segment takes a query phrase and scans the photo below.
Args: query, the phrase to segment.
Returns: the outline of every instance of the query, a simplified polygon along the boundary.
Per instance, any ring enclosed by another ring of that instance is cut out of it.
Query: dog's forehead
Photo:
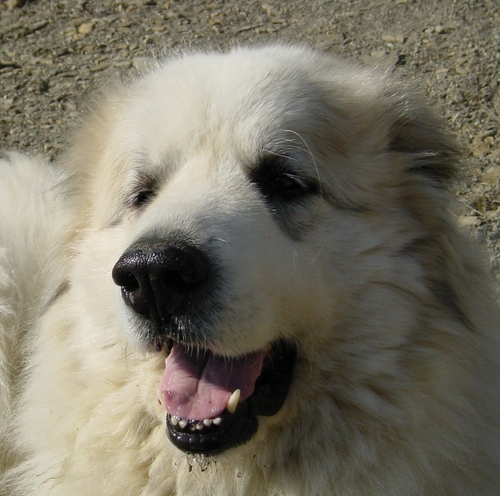
[[[119,122],[119,128],[130,136],[129,142],[146,153],[148,162],[155,163],[178,160],[188,152],[225,153],[229,150],[244,157],[253,155],[277,142],[303,140],[313,127],[317,134],[322,124],[328,125],[333,115],[326,116],[325,108],[328,103],[319,81],[325,68],[319,60],[312,59],[310,53],[298,51],[292,54],[269,51],[244,51],[225,54],[193,55],[168,63],[140,81],[137,96],[130,100],[123,119]]]

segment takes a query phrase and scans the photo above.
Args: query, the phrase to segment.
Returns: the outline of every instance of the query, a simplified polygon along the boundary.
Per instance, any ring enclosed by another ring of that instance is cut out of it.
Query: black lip
[[[195,422],[190,421],[186,431],[181,431],[172,424],[171,420],[171,416],[167,413],[167,432],[170,440],[175,446],[183,451],[191,453],[214,454],[245,443],[255,434],[258,428],[258,421],[256,417],[249,412],[249,404],[246,402],[241,404],[233,414],[229,414],[226,410],[221,416],[222,422],[220,426],[213,426],[200,433],[196,431],[192,432],[189,431],[189,426],[194,424]]]
[[[168,413],[166,418],[167,434],[171,442],[180,450],[190,453],[215,454],[245,443],[251,439],[258,429],[258,416],[272,416],[279,412],[285,401],[293,375],[294,366],[297,354],[296,345],[280,339],[273,347],[269,357],[265,361],[262,372],[256,382],[254,393],[243,402],[239,404],[235,412],[231,414],[226,410],[220,417],[221,421],[220,425],[212,425],[199,431],[194,426],[199,422],[189,420],[187,426],[183,429],[171,422],[172,418]]]

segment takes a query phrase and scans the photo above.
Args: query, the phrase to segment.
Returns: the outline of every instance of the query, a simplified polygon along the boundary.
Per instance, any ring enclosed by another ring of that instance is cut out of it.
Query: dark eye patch
[[[317,181],[302,174],[296,172],[290,165],[288,159],[280,156],[272,155],[266,155],[260,161],[256,167],[250,172],[249,177],[250,181],[254,184],[269,203],[291,203],[305,199],[305,198],[319,193],[319,185]]]

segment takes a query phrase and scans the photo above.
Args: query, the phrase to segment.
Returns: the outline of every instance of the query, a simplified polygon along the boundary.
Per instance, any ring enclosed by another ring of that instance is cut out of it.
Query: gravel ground
[[[410,78],[425,91],[465,149],[464,178],[457,187],[457,194],[464,206],[462,221],[489,250],[494,270],[500,274],[500,2],[493,0],[274,0],[267,1],[201,0],[158,1],[152,0],[42,0],[36,1],[0,0],[0,148],[23,150],[53,158],[64,145],[66,130],[76,121],[90,91],[113,75],[123,75],[144,66],[151,57],[192,47],[223,48],[233,44],[260,43],[276,40],[303,42],[329,52],[395,71],[405,78]]]

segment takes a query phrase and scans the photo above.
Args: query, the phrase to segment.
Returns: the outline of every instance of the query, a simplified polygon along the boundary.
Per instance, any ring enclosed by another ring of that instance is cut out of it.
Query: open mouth
[[[245,443],[254,435],[258,428],[258,416],[273,416],[280,410],[286,398],[292,377],[296,355],[296,346],[284,340],[279,340],[266,349],[238,357],[221,357],[203,349],[195,349],[179,343],[174,343],[166,360],[166,365],[159,393],[159,399],[167,411],[167,433],[172,443],[181,450],[192,453],[213,454]]]

